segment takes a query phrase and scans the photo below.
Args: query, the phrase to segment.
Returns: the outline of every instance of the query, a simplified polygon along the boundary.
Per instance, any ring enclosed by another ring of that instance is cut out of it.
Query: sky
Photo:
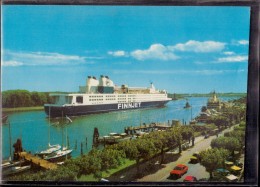
[[[247,92],[248,56],[249,43],[250,11],[249,7],[196,6],[192,7],[186,6],[100,6],[88,5],[84,6],[38,5],[2,5],[1,87],[2,91],[8,90],[21,89],[32,91],[44,91],[49,92],[56,91],[77,92],[80,86],[84,86],[88,75],[98,77],[105,74],[117,85],[126,84],[130,87],[148,87],[152,81],[156,89],[166,90],[170,93],[208,93],[214,90],[218,92]]]

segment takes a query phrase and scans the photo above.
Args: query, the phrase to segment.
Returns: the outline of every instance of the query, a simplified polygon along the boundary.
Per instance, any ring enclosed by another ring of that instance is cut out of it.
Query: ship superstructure
[[[146,88],[140,87],[129,87],[126,85],[116,86],[111,79],[107,76],[100,75],[99,81],[95,76],[88,76],[86,83],[86,86],[80,86],[79,93],[74,93],[64,94],[56,93],[50,94],[53,100],[53,104],[45,104],[44,106],[46,114],[52,117],[69,116],[85,115],[95,113],[107,112],[111,111],[143,108],[152,107],[160,107],[165,105],[171,99],[167,97],[167,92],[164,90],[156,90],[153,84],[151,83],[150,87]]]

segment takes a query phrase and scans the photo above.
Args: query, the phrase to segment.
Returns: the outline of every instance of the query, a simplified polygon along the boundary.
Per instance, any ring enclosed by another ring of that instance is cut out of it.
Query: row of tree
[[[232,131],[224,133],[224,136],[212,140],[211,145],[212,149],[205,150],[200,153],[201,159],[201,163],[206,169],[210,174],[210,179],[214,178],[213,177],[213,173],[216,169],[221,168],[225,168],[225,162],[226,160],[230,155],[234,162],[237,158],[235,156],[235,151],[238,151],[239,154],[243,149],[245,144],[245,122],[241,122],[239,126],[237,127]]]
[[[51,97],[49,97],[49,93],[45,92],[30,92],[26,90],[9,90],[7,91],[3,91],[2,94],[2,107],[5,108],[27,107],[38,106],[42,106],[46,103],[51,103],[52,101]]]

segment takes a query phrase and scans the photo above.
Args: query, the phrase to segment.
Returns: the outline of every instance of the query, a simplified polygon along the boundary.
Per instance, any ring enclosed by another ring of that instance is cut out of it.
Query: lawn
[[[136,163],[134,160],[124,159],[124,164],[123,164],[120,166],[116,168],[111,169],[107,171],[103,171],[102,174],[102,178],[106,178],[117,172],[126,168]],[[82,182],[84,181],[87,182],[98,182],[99,180],[100,179],[96,179],[93,174],[89,175],[83,175],[77,180]]]

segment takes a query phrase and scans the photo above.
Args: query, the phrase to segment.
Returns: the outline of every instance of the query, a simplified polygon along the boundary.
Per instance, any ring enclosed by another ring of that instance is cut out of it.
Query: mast
[[[191,121],[192,119],[192,105],[191,107]]]
[[[140,128],[142,124],[141,114],[141,110],[140,112]]]
[[[9,144],[10,148],[10,154],[9,159],[11,162],[12,158],[12,154],[11,143],[11,125],[9,121],[9,138],[10,146]]]
[[[64,129],[63,124],[64,126],[63,121],[63,110],[62,112],[62,150],[64,148],[63,141],[63,133]]]
[[[48,135],[48,141],[50,147],[50,109],[51,107],[49,105],[49,122]]]

